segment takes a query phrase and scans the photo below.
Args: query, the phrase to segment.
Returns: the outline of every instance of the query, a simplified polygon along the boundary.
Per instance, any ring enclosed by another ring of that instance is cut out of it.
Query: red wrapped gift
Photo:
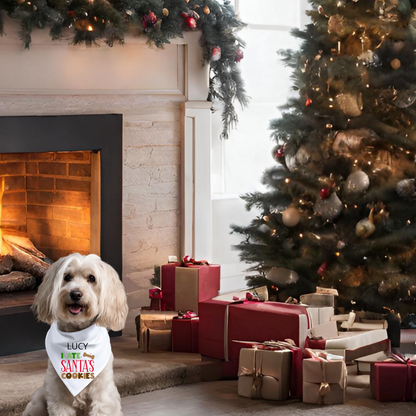
[[[302,396],[303,385],[302,380],[302,373],[303,353],[301,349],[297,347],[291,347],[288,345],[283,346],[275,345],[277,343],[270,342],[260,343],[256,342],[244,341],[232,341],[232,345],[233,355],[236,354],[240,355],[240,350],[243,348],[252,348],[265,349],[276,350],[281,349],[286,347],[291,350],[292,355],[291,368],[290,386],[289,388],[290,392],[290,396],[296,398],[301,398]]]
[[[172,319],[172,351],[174,352],[199,353],[199,318],[178,318],[180,317]]]
[[[220,265],[210,265],[200,262],[193,263],[183,263],[184,267],[178,267],[182,265],[178,263],[171,263],[162,266],[161,270],[162,278],[163,302],[166,306],[166,310],[192,310],[198,313],[198,303],[217,296],[220,286]]]
[[[370,384],[373,397],[377,400],[383,402],[416,401],[416,363],[412,363],[408,360],[393,360],[391,361],[376,362],[371,364]]]
[[[224,296],[220,296],[214,299],[199,303],[200,331],[200,353],[213,358],[238,361],[239,357],[239,349],[232,348],[232,340],[249,340],[259,342],[264,342],[272,339],[277,340],[291,339],[303,349],[309,326],[307,310],[304,306],[272,302],[231,302]]]

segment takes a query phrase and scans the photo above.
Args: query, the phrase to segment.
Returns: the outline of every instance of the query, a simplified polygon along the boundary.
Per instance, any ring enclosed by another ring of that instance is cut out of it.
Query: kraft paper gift
[[[347,377],[347,372],[346,365],[341,356],[340,359],[332,361],[313,358],[303,360],[303,402],[313,404],[324,405],[341,404],[345,402],[345,393]]]
[[[279,350],[275,351],[261,350],[253,348],[247,349],[244,348],[240,350],[238,389],[238,394],[241,396],[256,399],[274,400],[279,401],[287,400],[289,396],[291,365],[292,354],[290,350]]]
[[[174,312],[150,311],[142,311],[140,316],[136,318],[136,323],[138,335],[139,345],[142,351],[142,352],[159,351],[171,351],[171,338],[172,318],[178,315]],[[168,335],[169,333],[169,341],[168,339]],[[159,332],[164,331],[166,332]]]

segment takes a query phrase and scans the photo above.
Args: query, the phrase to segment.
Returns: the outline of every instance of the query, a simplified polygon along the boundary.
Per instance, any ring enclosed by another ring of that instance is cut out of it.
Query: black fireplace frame
[[[10,116],[0,117],[0,153],[31,153],[73,151],[100,151],[101,171],[101,258],[115,268],[121,279],[122,273],[122,179],[123,159],[122,114],[106,114],[104,115],[69,115],[47,116]],[[0,313],[0,356],[43,349],[46,332],[49,327],[36,321],[29,305],[3,308]],[[121,331],[112,335],[120,335]]]

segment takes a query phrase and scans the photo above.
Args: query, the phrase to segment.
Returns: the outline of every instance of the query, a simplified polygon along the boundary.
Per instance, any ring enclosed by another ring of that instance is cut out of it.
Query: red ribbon
[[[182,260],[182,265],[183,267],[187,267],[191,265],[209,265],[208,261],[206,260],[196,260],[188,255],[186,255]]]

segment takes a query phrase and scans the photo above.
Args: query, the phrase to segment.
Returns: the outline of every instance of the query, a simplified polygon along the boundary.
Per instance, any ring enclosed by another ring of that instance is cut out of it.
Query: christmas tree
[[[234,225],[233,230],[246,238],[238,246],[241,259],[253,265],[252,270],[258,273],[247,278],[249,286],[268,285],[270,293],[277,300],[284,301],[290,296],[298,299],[300,294],[314,292],[317,286],[335,288],[339,291],[338,305],[347,309],[364,310],[382,313],[390,309],[400,313],[403,320],[409,314],[416,312],[416,163],[416,104],[416,0],[310,0],[312,10],[308,12],[312,22],[303,30],[294,30],[292,34],[302,40],[299,51],[280,51],[286,64],[293,68],[294,89],[300,94],[288,102],[280,118],[271,121],[272,138],[278,143],[272,152],[276,165],[264,172],[263,181],[269,190],[245,195],[247,209],[257,208],[261,214],[245,227]]]

